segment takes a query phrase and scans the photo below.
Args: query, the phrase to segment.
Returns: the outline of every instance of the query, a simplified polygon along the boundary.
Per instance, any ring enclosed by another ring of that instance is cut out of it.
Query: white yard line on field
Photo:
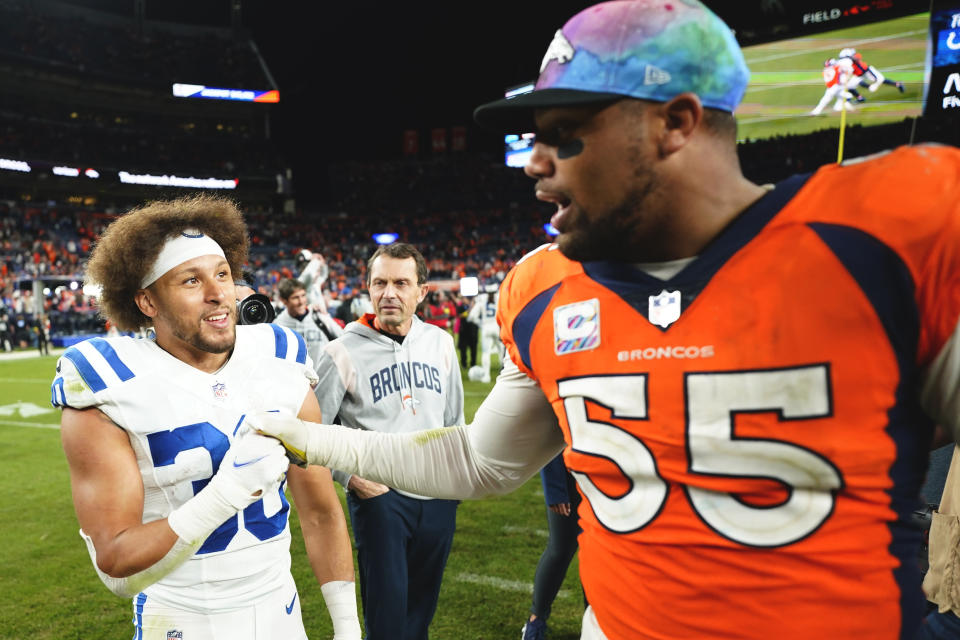
[[[749,52],[745,52],[748,67],[760,63],[804,55],[821,50],[832,51],[831,47],[826,46],[821,38],[809,37],[806,40],[812,45],[808,48],[800,49],[787,52],[780,52],[761,57],[752,57]],[[868,44],[928,33],[926,29],[921,30],[913,30],[870,38],[849,41],[845,46],[861,48],[864,44]],[[775,48],[776,43],[771,43],[771,49]],[[765,45],[757,45],[762,48]]]
[[[504,533],[532,534],[541,537],[545,538],[549,536],[549,532],[547,530],[533,527],[527,527],[507,525],[501,528]]]
[[[490,576],[486,576],[469,573],[461,573],[454,576],[454,579],[460,582],[464,582],[497,588],[502,590],[527,593],[532,594],[533,590],[533,586],[532,582],[511,580]],[[562,598],[570,597],[570,591],[566,589],[562,589],[558,592],[557,597]]]
[[[59,429],[61,425],[50,423],[37,423],[13,421],[0,419],[0,426],[10,426],[34,428],[53,429]]]

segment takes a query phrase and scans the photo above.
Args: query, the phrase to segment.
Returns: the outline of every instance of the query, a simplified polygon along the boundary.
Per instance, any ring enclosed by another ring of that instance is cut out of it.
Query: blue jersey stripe
[[[296,338],[298,343],[298,347],[296,357],[296,361],[301,364],[305,364],[306,360],[307,350],[305,339],[299,333],[294,331],[293,333]]]
[[[64,352],[63,357],[69,360],[74,365],[81,377],[91,389],[94,393],[104,390],[107,386],[103,380],[97,373],[94,368],[83,354],[75,347],[71,347]]]
[[[275,336],[276,349],[275,350],[275,356],[281,359],[285,359],[287,348],[287,339],[283,328],[273,324],[268,325],[272,328]]]
[[[143,636],[142,621],[143,608],[147,598],[146,594],[141,592],[137,596],[134,602],[134,617],[133,622],[135,626],[135,633],[132,640],[142,640]]]
[[[888,524],[891,536],[889,551],[900,560],[900,566],[891,572],[901,589],[900,610],[903,634],[912,633],[919,625],[924,612],[920,586],[921,576],[916,558],[921,539],[920,531],[912,522],[912,512],[920,507],[919,492],[925,476],[933,430],[933,425],[920,406],[918,397],[919,375],[916,364],[916,353],[920,330],[920,313],[915,301],[915,285],[909,270],[897,253],[876,238],[857,228],[821,223],[808,223],[853,278],[869,301],[884,329],[898,362],[900,378],[895,394],[895,404],[888,410],[886,431],[895,443],[897,453],[889,472],[892,487],[887,491],[891,507],[898,515],[898,519]]]
[[[51,386],[51,402],[52,406],[57,407],[67,406],[63,386],[64,382],[62,377],[58,375],[54,380]]]
[[[528,369],[532,369],[530,353],[530,346],[532,335],[544,312],[561,284],[557,284],[534,297],[520,312],[515,318],[512,329],[514,341],[519,352],[522,362]]]
[[[114,349],[107,341],[102,338],[94,338],[88,341],[105,359],[121,381],[126,381],[134,377],[134,373],[122,362]]]

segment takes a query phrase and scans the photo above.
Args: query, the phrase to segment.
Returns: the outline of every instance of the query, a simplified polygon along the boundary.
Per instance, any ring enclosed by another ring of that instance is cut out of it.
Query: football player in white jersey
[[[100,312],[122,331],[154,326],[157,339],[96,338],[69,348],[59,360],[52,388],[52,403],[62,408],[62,441],[69,467],[74,504],[83,536],[100,579],[116,594],[132,599],[137,639],[248,640],[307,638],[300,615],[300,602],[290,569],[287,481],[298,508],[308,556],[331,615],[336,640],[359,640],[352,554],[344,515],[327,468],[292,468],[277,441],[251,433],[244,420],[249,413],[265,410],[320,420],[320,410],[310,385],[317,380],[302,337],[276,325],[237,326],[233,273],[238,273],[248,253],[247,229],[240,213],[228,200],[201,196],[148,204],[123,216],[108,227],[87,264],[87,278],[102,285]]]
[[[470,319],[475,323],[480,325],[481,366],[483,373],[480,381],[486,383],[491,381],[490,371],[492,354],[496,352],[501,363],[503,362],[503,345],[499,336],[499,329],[496,319],[497,297],[497,287],[489,285],[486,292],[478,294],[469,314]]]

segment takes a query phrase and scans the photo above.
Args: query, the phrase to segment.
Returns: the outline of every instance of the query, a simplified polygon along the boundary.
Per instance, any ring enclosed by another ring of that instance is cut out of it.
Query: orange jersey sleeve
[[[665,282],[623,264],[571,262],[552,246],[543,247],[518,264],[501,286],[499,317],[503,340],[512,361],[538,383],[555,410],[567,443],[564,458],[581,491],[581,578],[604,634],[613,639],[682,638],[736,639],[909,638],[924,612],[917,559],[920,534],[909,524],[925,471],[932,427],[918,403],[918,375],[950,338],[960,315],[960,152],[950,148],[917,147],[787,180],[746,210],[684,270]]]

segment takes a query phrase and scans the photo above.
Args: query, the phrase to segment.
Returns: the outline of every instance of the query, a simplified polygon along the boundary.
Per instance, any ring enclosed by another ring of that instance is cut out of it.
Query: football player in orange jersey
[[[960,151],[930,146],[903,148],[875,158],[835,165],[764,188],[744,179],[737,161],[734,111],[747,87],[748,71],[729,27],[695,0],[636,0],[601,3],[574,16],[553,38],[533,92],[481,106],[474,115],[481,125],[518,132],[535,123],[537,138],[527,169],[540,200],[556,203],[557,241],[523,257],[501,286],[498,318],[508,357],[493,389],[470,425],[409,435],[365,433],[263,415],[253,419],[262,432],[279,437],[297,460],[350,470],[420,494],[470,499],[517,488],[561,449],[583,497],[579,510],[581,579],[590,605],[583,618],[582,639],[709,639],[912,638],[921,624],[924,602],[917,563],[920,535],[912,523],[936,420],[955,436],[960,430],[960,352],[956,335],[960,305]]]
[[[849,111],[855,110],[848,100],[853,96],[853,92],[846,87],[853,76],[853,68],[848,59],[839,60],[831,58],[825,61],[822,72],[822,77],[826,87],[824,93],[816,107],[810,111],[810,115],[820,115],[830,101],[836,98],[834,110],[839,112],[843,107]]]

